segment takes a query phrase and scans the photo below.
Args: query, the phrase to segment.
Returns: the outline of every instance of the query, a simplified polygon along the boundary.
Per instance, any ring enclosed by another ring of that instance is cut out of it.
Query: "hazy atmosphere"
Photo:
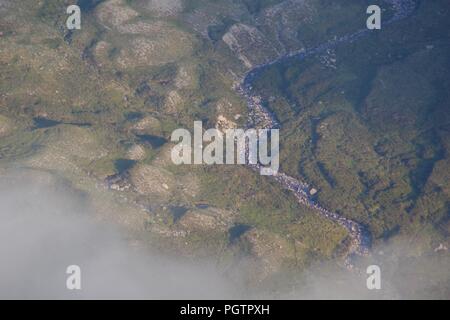
[[[24,170],[4,177],[0,186],[0,216],[1,222],[0,233],[2,262],[0,266],[0,298],[8,299],[212,299],[267,298],[303,299],[400,298],[414,298],[417,293],[423,294],[441,281],[448,281],[448,272],[442,272],[448,264],[448,260],[418,264],[401,273],[398,256],[393,262],[378,256],[376,262],[387,266],[382,282],[384,290],[382,294],[369,292],[365,285],[365,275],[359,276],[329,266],[308,269],[302,278],[280,291],[275,292],[262,288],[256,291],[254,286],[245,286],[244,271],[220,268],[212,261],[193,262],[158,253],[148,247],[133,248],[127,241],[127,235],[108,224],[101,224],[94,219],[95,215],[84,197],[50,175]],[[71,265],[79,265],[82,271],[82,291],[71,291],[66,288],[66,268]]]
[[[159,255],[150,251],[133,250],[126,241],[126,236],[111,226],[94,222],[92,213],[81,196],[77,196],[68,189],[59,184],[33,180],[30,176],[17,174],[12,177],[7,177],[0,183],[0,214],[1,220],[0,235],[1,241],[0,252],[2,259],[0,270],[0,297],[4,299],[22,298],[59,299],[104,298],[125,299],[204,298],[230,298],[238,293],[237,289],[224,279],[211,263],[196,264]],[[82,271],[82,290],[70,292],[66,287],[66,268],[71,265],[79,265]]]
[[[234,299],[449,299],[450,295],[450,48],[450,6],[448,0],[345,0],[0,0],[0,299],[28,299]]]

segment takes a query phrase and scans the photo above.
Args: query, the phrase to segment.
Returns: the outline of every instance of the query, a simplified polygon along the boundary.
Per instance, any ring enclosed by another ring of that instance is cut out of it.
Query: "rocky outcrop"
[[[11,7],[11,2],[13,1],[7,0],[0,0],[0,12],[1,12],[5,11]]]
[[[166,102],[164,108],[165,112],[169,114],[173,114],[177,113],[178,107],[182,104],[183,100],[179,93],[177,91],[173,90],[172,89],[167,96]]]
[[[152,66],[165,64],[178,61],[183,57],[190,54],[192,49],[192,40],[188,34],[174,28],[167,28],[163,32],[142,37],[133,38],[128,46],[122,49],[117,59],[118,66],[122,68],[132,68],[140,66]]]
[[[279,271],[285,261],[289,259],[291,260],[295,259],[295,251],[292,244],[282,237],[269,231],[252,228],[241,236],[242,240],[247,241],[250,245],[250,254],[254,260],[255,268],[258,270],[253,274],[254,280],[260,281]]]
[[[144,195],[153,196],[161,200],[168,200],[176,187],[176,182],[175,178],[172,173],[164,169],[159,168],[149,165],[138,165],[133,168],[130,172],[130,180],[136,191],[140,194]]]
[[[156,135],[160,134],[161,130],[161,124],[159,120],[155,118],[150,116],[146,116],[134,124],[131,128],[132,131],[139,134],[151,134]]]
[[[249,69],[257,65],[263,64],[275,59],[280,54],[277,50],[265,36],[257,28],[240,23],[233,25],[229,30],[222,38],[222,39],[244,64]]]
[[[220,130],[220,131],[224,132],[229,129],[233,129],[237,128],[237,124],[234,122],[228,119],[224,116],[223,115],[219,115],[217,118],[216,123],[216,129]]]
[[[100,23],[104,25],[110,34],[116,31],[123,34],[136,35],[133,37],[126,38],[114,47],[115,52],[114,63],[122,69],[134,68],[140,66],[159,65],[168,63],[178,61],[184,56],[190,54],[192,47],[193,38],[188,33],[177,27],[164,21],[144,20],[140,17],[138,12],[126,4],[125,0],[109,0],[99,5],[96,10],[96,14]],[[156,3],[155,0],[150,3]],[[106,56],[104,60],[108,60]]]
[[[257,25],[264,31],[264,33],[280,51],[286,52],[299,49],[304,45],[301,40],[302,37],[299,37],[299,28],[304,28],[310,25],[316,18],[318,14],[315,4],[304,0],[289,0],[287,1],[283,1],[273,6],[270,6],[261,11],[256,20]]]
[[[175,85],[177,89],[185,89],[190,87],[194,87],[195,83],[195,80],[193,75],[197,72],[194,70],[194,66],[190,65],[186,65],[188,66],[181,66],[179,67],[177,75],[175,79]]]
[[[205,231],[226,232],[232,223],[233,219],[233,212],[217,208],[207,208],[205,209],[198,209],[190,210],[183,215],[179,221],[178,224],[183,227],[183,229],[191,231]]]
[[[139,21],[135,23],[128,23],[121,25],[118,26],[117,29],[120,33],[129,34],[146,34],[151,36],[152,35],[156,33],[159,33],[164,32],[165,29],[169,27],[166,23],[160,21],[156,21],[151,23],[142,21]]]
[[[129,7],[124,5],[124,0],[109,0],[104,3],[99,5],[97,9],[97,16],[102,24],[115,27],[119,26],[132,19],[140,15],[136,11]]]
[[[128,149],[127,154],[128,159],[137,161],[142,160],[145,158],[146,154],[145,148],[140,145],[134,144],[136,145],[133,145]]]
[[[145,8],[151,12],[153,14],[159,17],[175,16],[176,15],[180,13],[183,9],[183,1],[181,0],[147,0],[146,2]]]
[[[12,126],[10,123],[9,119],[0,115],[0,137],[3,137],[7,135],[11,132],[12,128]]]

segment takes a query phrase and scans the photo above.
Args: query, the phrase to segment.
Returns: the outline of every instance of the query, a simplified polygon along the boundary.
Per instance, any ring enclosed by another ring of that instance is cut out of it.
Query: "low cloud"
[[[60,184],[38,181],[22,175],[18,176],[1,177],[0,188],[0,299],[72,299],[85,298],[89,299],[134,298],[138,299],[191,298],[231,298],[236,294],[236,290],[211,263],[195,264],[149,252],[142,252],[132,249],[124,239],[125,236],[111,226],[101,225],[92,221],[92,214],[83,196],[77,194]],[[81,267],[82,290],[69,291],[66,287],[66,268],[70,265],[77,265]]]

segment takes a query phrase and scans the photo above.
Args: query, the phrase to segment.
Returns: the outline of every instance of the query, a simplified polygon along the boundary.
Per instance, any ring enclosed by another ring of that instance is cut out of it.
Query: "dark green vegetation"
[[[257,83],[257,88],[268,98],[273,96],[269,108],[273,110],[282,123],[282,169],[309,181],[320,190],[318,198],[321,203],[369,226],[375,240],[386,240],[399,234],[408,237],[415,234],[414,241],[436,244],[447,239],[449,230],[450,198],[448,184],[450,135],[449,108],[450,79],[448,72],[450,65],[449,7],[442,1],[422,2],[411,18],[385,27],[365,38],[299,62],[294,59],[270,68]]]

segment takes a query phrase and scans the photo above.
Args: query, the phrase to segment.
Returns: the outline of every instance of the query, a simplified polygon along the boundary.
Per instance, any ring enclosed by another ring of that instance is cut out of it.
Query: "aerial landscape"
[[[344,0],[0,0],[0,244],[0,298],[100,299],[104,298],[189,299],[450,299],[450,4],[445,0]],[[70,270],[81,270],[83,289],[65,287]],[[371,269],[380,273],[381,280],[371,288]],[[369,26],[372,14],[379,19],[379,25]],[[247,140],[231,135],[245,130]]]

